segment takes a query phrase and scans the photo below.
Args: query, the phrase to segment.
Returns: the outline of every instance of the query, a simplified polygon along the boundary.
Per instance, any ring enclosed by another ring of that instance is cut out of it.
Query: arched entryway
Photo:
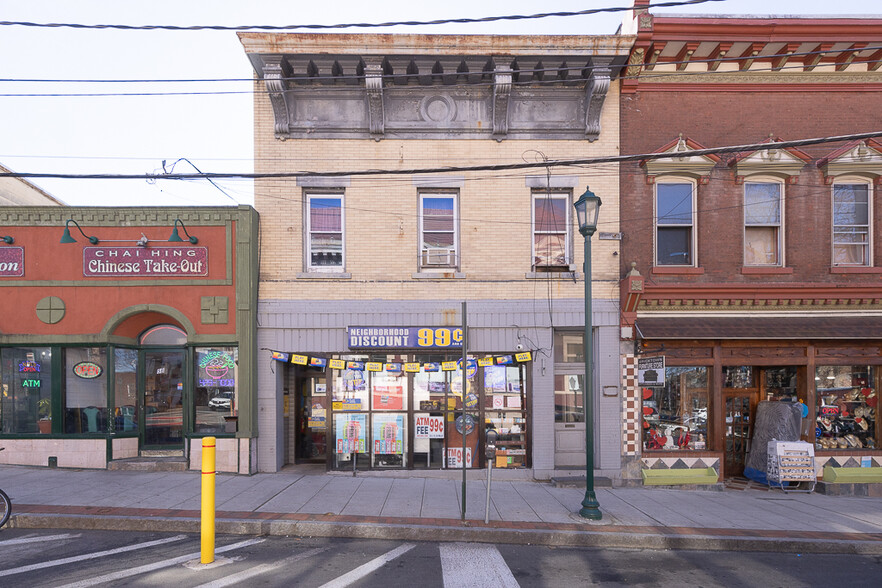
[[[184,451],[184,400],[188,369],[186,348],[187,334],[179,327],[169,324],[159,324],[148,328],[139,337],[139,363],[142,367],[138,380],[138,426],[141,450],[163,450]]]
[[[106,330],[109,337],[117,343],[113,347],[113,391],[117,434],[137,438],[138,454],[160,451],[183,455],[184,449],[187,399],[191,393],[191,355],[187,345],[192,333],[192,325],[175,309],[153,305],[130,308],[114,317],[109,323]]]

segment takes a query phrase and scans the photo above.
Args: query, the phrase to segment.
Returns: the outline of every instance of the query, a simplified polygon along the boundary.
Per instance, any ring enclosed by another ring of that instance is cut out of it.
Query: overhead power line
[[[598,8],[575,11],[542,13],[530,15],[510,15],[475,18],[458,18],[423,21],[395,21],[380,23],[352,23],[325,25],[321,24],[281,25],[242,25],[234,26],[212,25],[196,25],[190,26],[168,25],[83,24],[75,23],[38,23],[23,21],[0,21],[0,26],[16,26],[48,28],[140,30],[198,31],[203,30],[226,31],[246,31],[250,30],[279,31],[304,29],[315,30],[326,30],[360,28],[375,28],[397,26],[419,26],[453,24],[463,24],[540,19],[551,17],[567,17],[620,12],[632,10],[632,6]],[[708,2],[719,2],[725,0],[678,0],[652,4],[649,8],[682,6],[700,4]]]
[[[0,93],[0,97],[76,97],[185,96],[253,94],[269,94],[270,90],[256,90],[252,88],[247,90],[160,91],[124,92],[34,92]],[[0,83],[128,84],[205,83],[255,83],[255,78],[156,79],[58,79],[24,78],[0,78]],[[538,86],[559,84],[562,80],[550,78],[536,78],[547,73],[556,74],[575,72],[585,75],[595,69],[607,67],[584,64],[576,66],[532,68],[513,72],[527,75],[530,79],[523,81],[512,81],[512,86]],[[862,47],[859,51],[835,49],[828,49],[791,53],[786,52],[762,55],[756,59],[768,60],[786,57],[794,60],[795,64],[778,66],[771,71],[776,72],[793,69],[804,69],[804,65],[797,60],[801,57],[848,52],[874,52],[882,49],[882,45]],[[634,75],[621,74],[615,79],[626,80],[642,80],[664,78],[707,76],[723,76],[734,73],[730,70],[684,71],[653,70],[642,71]],[[345,74],[343,75],[315,77],[309,76],[290,76],[281,79],[287,82],[331,83],[364,80],[366,75]],[[683,61],[666,61],[656,66],[685,65],[734,62],[743,61],[743,56],[706,59],[691,59]],[[437,75],[421,73],[396,73],[382,77],[408,80],[408,87],[434,87],[436,83],[426,84],[418,83],[420,78]],[[487,80],[474,81],[461,81],[444,87],[471,87],[492,86],[494,82]],[[349,85],[324,86],[323,92],[351,92],[353,87]],[[832,63],[821,63],[819,67],[831,67]],[[416,86],[412,85],[410,80],[418,80]]]
[[[481,171],[498,171],[555,167],[579,166],[674,158],[788,148],[829,143],[861,140],[882,137],[882,130],[872,132],[785,141],[766,142],[692,150],[685,152],[652,153],[518,163],[400,169],[387,169],[308,171],[252,173],[233,173],[221,172],[190,174],[80,174],[25,172],[0,173],[0,177],[56,179],[144,180],[245,179],[278,179],[308,177],[368,176],[391,175],[413,175]]]

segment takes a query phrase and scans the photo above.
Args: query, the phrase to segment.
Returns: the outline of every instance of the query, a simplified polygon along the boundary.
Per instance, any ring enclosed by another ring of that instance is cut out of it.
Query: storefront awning
[[[852,317],[694,317],[659,317],[641,318],[636,321],[637,335],[644,339],[877,339],[882,338],[882,316]]]

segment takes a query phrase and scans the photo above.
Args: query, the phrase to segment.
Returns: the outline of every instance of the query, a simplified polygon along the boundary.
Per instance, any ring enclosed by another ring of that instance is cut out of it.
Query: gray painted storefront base
[[[283,370],[269,358],[269,350],[320,355],[348,352],[346,333],[348,326],[461,326],[461,301],[449,300],[405,301],[298,301],[262,300],[258,307],[258,346],[266,361],[258,361],[258,472],[276,472],[284,465],[283,410]],[[518,343],[533,351],[533,361],[527,371],[532,387],[532,475],[537,479],[547,479],[555,475],[554,372],[552,345],[554,330],[565,329],[575,331],[584,330],[584,299],[563,299],[550,302],[528,299],[467,301],[469,352],[480,353],[514,352]],[[595,465],[597,474],[616,479],[621,477],[621,371],[619,349],[619,315],[615,300],[593,300],[592,320],[596,329],[595,362]],[[614,388],[617,392],[614,397],[608,393]]]

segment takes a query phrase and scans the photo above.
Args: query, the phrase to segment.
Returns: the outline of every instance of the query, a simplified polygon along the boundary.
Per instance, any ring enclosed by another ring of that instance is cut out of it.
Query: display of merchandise
[[[829,388],[818,388],[817,393],[820,400],[816,428],[816,447],[820,449],[872,449],[876,447],[875,433],[876,429],[876,406],[877,400],[876,391],[866,385],[866,380],[856,377],[854,386]]]

